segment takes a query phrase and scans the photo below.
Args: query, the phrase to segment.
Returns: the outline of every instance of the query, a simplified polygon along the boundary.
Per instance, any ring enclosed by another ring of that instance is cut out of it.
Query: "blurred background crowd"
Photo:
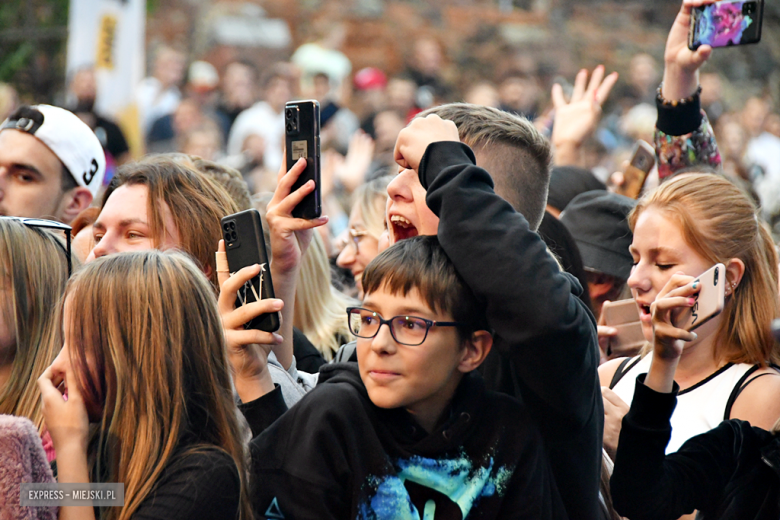
[[[680,1],[506,0],[389,1],[385,0],[273,0],[251,1],[193,0],[150,0],[145,4],[145,76],[133,89],[138,125],[117,114],[101,113],[94,58],[66,59],[67,39],[78,29],[68,25],[69,0],[4,0],[0,6],[0,120],[21,103],[51,103],[72,109],[95,130],[109,157],[108,183],[113,166],[152,152],[184,152],[240,169],[253,193],[272,193],[282,159],[283,103],[296,98],[314,98],[321,102],[325,187],[334,237],[346,228],[349,195],[365,181],[393,172],[392,150],[397,134],[416,113],[436,104],[462,100],[525,115],[549,136],[554,116],[550,93],[554,82],[569,90],[578,70],[600,64],[621,75],[605,106],[599,129],[587,142],[578,163],[605,182],[622,165],[637,138],[651,142],[656,116],[654,98],[663,68],[663,43]],[[755,187],[768,178],[780,178],[780,31],[780,6],[767,2],[762,43],[715,53],[701,74],[702,103],[715,129],[725,172]],[[776,225],[780,205],[764,204],[764,215]]]

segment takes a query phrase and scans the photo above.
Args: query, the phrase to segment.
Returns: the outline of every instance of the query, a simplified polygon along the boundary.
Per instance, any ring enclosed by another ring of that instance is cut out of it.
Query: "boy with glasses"
[[[323,366],[316,389],[264,431],[265,427],[285,408],[278,388],[241,407],[253,430],[251,499],[257,515],[276,518],[384,518],[388,519],[447,518],[562,518],[564,514],[536,425],[520,402],[508,396],[487,391],[476,370],[490,351],[492,341],[480,303],[463,281],[433,235],[404,240],[378,256],[363,273],[365,296],[361,307],[349,308],[350,328],[357,337],[358,362]]]

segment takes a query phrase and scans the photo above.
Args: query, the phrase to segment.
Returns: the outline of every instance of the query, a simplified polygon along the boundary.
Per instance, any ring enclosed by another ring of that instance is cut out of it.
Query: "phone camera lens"
[[[287,109],[286,112],[286,116],[288,119],[293,117],[293,111],[291,109]]]
[[[286,128],[288,132],[292,132],[293,128],[293,125],[290,123],[289,122],[286,126]]]
[[[228,232],[224,234],[224,239],[226,243],[229,243],[230,241],[230,233]]]
[[[236,240],[237,238],[237,236],[235,232],[234,231],[230,233],[230,235],[232,239],[232,240]]]
[[[751,14],[755,12],[756,8],[756,3],[754,2],[748,2],[744,4],[743,5],[743,14]]]
[[[229,224],[229,228],[232,230],[235,230],[235,222],[230,222]]]

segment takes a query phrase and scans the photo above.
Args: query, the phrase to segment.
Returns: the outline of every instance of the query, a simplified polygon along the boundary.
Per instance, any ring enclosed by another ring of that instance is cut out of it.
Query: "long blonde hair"
[[[344,340],[348,342],[351,337],[348,326],[346,308],[357,303],[332,287],[330,266],[323,241],[316,231],[303,259],[296,290],[294,325],[303,332],[324,357],[326,361],[331,361]]]
[[[225,342],[213,288],[194,262],[184,254],[151,250],[105,256],[88,264],[74,276],[67,288],[66,300],[73,311],[67,316],[71,362],[86,402],[95,404],[103,410],[96,441],[90,445],[90,457],[101,480],[125,483],[125,506],[121,509],[110,508],[106,516],[111,519],[128,520],[151,492],[164,469],[183,448],[189,453],[213,446],[229,454],[236,464],[241,481],[241,500],[239,510],[244,519],[251,519],[246,490],[247,461],[233,396]],[[192,441],[180,447],[184,437]]]
[[[743,191],[724,178],[710,174],[683,174],[669,180],[641,199],[628,218],[632,232],[639,217],[647,208],[657,208],[679,225],[685,241],[710,263],[726,263],[734,257],[745,263],[744,275],[725,305],[720,326],[716,333],[714,357],[718,361],[765,365],[769,362],[780,363],[780,352],[771,331],[771,321],[780,315],[780,304],[778,298],[778,259],[771,236],[758,219],[755,207]]]
[[[29,418],[41,431],[43,423],[40,394],[36,380],[55,359],[61,347],[60,323],[56,318],[56,306],[65,290],[68,277],[65,243],[54,234],[40,229],[34,229],[11,219],[0,219],[0,288],[5,287],[7,296],[0,301],[0,311],[4,323],[13,330],[15,349],[9,380],[0,388],[0,414],[9,414]],[[72,256],[73,266],[78,263]]]

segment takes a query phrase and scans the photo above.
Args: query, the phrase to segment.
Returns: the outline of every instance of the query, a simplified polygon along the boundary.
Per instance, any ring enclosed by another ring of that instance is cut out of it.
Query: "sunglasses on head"
[[[28,227],[35,229],[51,229],[65,232],[66,244],[65,249],[59,241],[55,241],[60,248],[65,252],[68,269],[68,278],[72,273],[71,246],[71,226],[56,221],[34,218],[28,218],[9,216],[2,216],[1,219],[17,221]]]

